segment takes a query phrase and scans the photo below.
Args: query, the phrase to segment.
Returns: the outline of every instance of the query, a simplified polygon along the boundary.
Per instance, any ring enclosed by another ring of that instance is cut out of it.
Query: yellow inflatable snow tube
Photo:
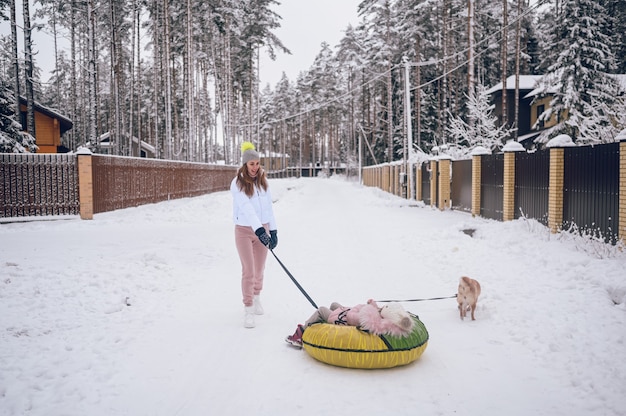
[[[415,323],[412,333],[408,337],[380,336],[364,332],[353,326],[335,325],[326,323],[314,324],[305,330],[303,336],[303,347],[310,356],[324,363],[347,368],[375,369],[396,367],[408,364],[419,358],[427,347],[429,336],[424,325],[417,316],[411,315]]]

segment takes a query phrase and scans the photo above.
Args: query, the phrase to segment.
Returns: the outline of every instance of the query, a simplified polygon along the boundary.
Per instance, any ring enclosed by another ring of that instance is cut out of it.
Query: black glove
[[[266,232],[264,227],[259,227],[255,232],[255,233],[263,245],[264,245],[269,247],[271,243],[271,239],[269,235]]]
[[[270,237],[271,241],[269,247],[272,251],[276,247],[278,243],[277,230],[270,230]]]

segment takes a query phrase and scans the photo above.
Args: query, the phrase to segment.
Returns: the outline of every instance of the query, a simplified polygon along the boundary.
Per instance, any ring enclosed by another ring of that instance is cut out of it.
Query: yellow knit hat
[[[252,160],[260,160],[260,156],[258,152],[256,151],[255,146],[251,142],[245,141],[241,144],[242,159],[242,163],[245,164],[249,161]]]

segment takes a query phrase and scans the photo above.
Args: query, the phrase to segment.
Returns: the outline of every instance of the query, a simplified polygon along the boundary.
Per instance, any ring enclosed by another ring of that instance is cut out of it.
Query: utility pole
[[[412,152],[413,146],[412,129],[410,93],[410,64],[408,58],[404,57],[403,59],[405,68],[405,108],[406,130],[406,135],[404,143],[404,165],[405,185],[403,189],[407,190],[405,186],[409,186],[409,192],[405,192],[405,197],[408,195],[410,199],[414,199],[413,173],[412,162]],[[410,164],[407,170],[407,160]],[[408,179],[406,176],[408,172]]]

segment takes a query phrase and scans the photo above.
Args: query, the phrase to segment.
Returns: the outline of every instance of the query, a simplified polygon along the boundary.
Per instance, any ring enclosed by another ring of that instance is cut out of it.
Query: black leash
[[[275,254],[272,249],[268,249],[273,255],[274,257],[293,282],[301,292],[307,299],[312,305],[315,309],[318,309],[318,307],[315,303],[307,293],[301,286],[298,282]]]
[[[302,287],[281,261],[274,252],[273,250],[268,248],[269,250],[280,265],[293,282],[315,309],[319,309],[316,304],[308,294]],[[421,299],[390,300],[378,300],[375,302],[382,302],[380,303],[391,302],[410,302],[427,301],[447,299],[456,298],[458,294],[454,294],[456,295],[445,297],[440,297]]]
[[[456,298],[458,294],[454,294],[456,295],[445,297],[426,298],[424,299],[416,299],[396,300],[378,300],[375,302],[383,302],[381,303],[388,302],[412,302],[427,301],[438,300]]]

